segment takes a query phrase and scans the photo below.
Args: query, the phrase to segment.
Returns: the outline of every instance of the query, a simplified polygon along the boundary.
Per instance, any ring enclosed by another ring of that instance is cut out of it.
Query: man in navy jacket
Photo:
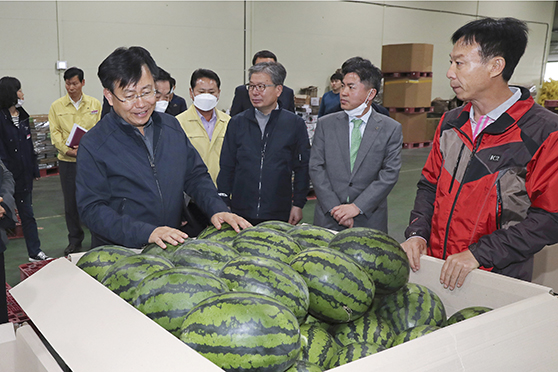
[[[225,221],[238,231],[251,225],[239,216],[228,212],[227,206],[219,197],[205,165],[175,118],[167,114],[154,112],[156,98],[154,76],[158,68],[148,51],[141,47],[117,48],[99,66],[98,75],[104,88],[104,95],[114,109],[81,139],[78,155],[77,199],[80,216],[92,232],[92,246],[116,244],[137,249],[148,243],[155,243],[164,248],[166,242],[175,245],[183,242],[187,235],[178,229],[181,225],[184,193],[192,197],[218,230]]]

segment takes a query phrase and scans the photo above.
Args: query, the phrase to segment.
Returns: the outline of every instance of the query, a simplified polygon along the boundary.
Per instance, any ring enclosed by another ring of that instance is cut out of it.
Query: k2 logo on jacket
[[[491,156],[490,154],[489,160],[491,161],[498,162],[500,160],[501,156],[499,155],[492,154]]]

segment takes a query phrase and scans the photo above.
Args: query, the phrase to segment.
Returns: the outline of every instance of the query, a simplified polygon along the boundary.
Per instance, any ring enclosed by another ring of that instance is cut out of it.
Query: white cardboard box
[[[396,347],[332,370],[341,372],[350,371],[445,371],[558,371],[558,355],[555,351],[558,340],[558,299],[551,295],[549,288],[478,270],[473,271],[467,278],[463,288],[452,291],[446,290],[438,283],[442,261],[429,257],[422,257],[420,271],[411,275],[410,281],[428,286],[442,298],[449,316],[458,310],[470,306],[489,306],[495,310],[456,324]],[[74,372],[143,371],[222,371],[217,367],[66,260],[56,260],[12,289],[12,294],[41,332]]]

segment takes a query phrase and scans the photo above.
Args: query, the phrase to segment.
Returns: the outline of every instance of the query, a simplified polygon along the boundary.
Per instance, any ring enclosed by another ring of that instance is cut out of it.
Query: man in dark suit
[[[354,227],[368,227],[387,232],[387,196],[397,181],[401,165],[402,130],[400,124],[387,116],[379,114],[371,108],[372,101],[380,88],[382,73],[369,61],[357,56],[346,61],[342,66],[343,84],[340,94],[341,107],[344,111],[331,114],[318,119],[310,157],[309,170],[317,198],[313,224],[336,230]]]
[[[246,109],[253,108],[246,85],[241,85],[235,88],[235,93],[230,111],[230,115],[231,117],[246,110]],[[295,113],[294,96],[294,91],[290,88],[284,85],[282,92],[278,99],[279,104],[281,108]],[[262,62],[277,62],[277,57],[271,51],[263,50],[255,54],[252,60],[252,66]]]

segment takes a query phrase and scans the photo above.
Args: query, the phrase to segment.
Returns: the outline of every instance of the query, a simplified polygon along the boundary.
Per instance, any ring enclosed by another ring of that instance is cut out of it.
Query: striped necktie
[[[358,119],[353,119],[353,128],[351,133],[351,137],[350,156],[351,171],[353,170],[358,151],[362,138],[360,127],[364,120]]]

